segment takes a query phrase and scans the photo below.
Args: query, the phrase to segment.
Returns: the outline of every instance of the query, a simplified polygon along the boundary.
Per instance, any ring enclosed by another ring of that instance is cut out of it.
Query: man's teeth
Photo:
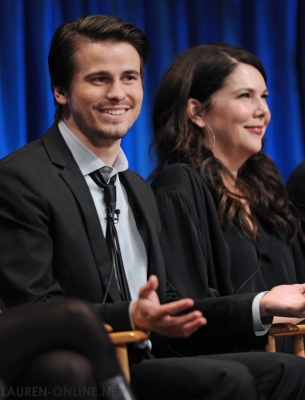
[[[120,109],[122,110],[109,110],[103,111],[106,113],[114,115],[119,115],[125,113],[125,109]]]

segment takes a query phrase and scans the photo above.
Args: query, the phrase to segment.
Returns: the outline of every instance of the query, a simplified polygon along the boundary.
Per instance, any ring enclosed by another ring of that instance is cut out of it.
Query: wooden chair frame
[[[304,340],[303,336],[305,335],[305,325],[296,325],[289,323],[283,323],[279,324],[273,324],[269,331],[268,343],[266,346],[266,352],[276,352],[276,337],[292,336],[292,338],[294,353],[296,355],[305,358],[304,344]]]
[[[112,332],[112,328],[109,325],[105,324],[105,329],[109,332],[109,336],[112,342],[115,346],[116,351],[116,355],[123,372],[127,381],[130,382],[130,376],[127,347],[127,344],[139,342],[144,341],[148,339],[148,335],[144,332],[139,330],[135,330],[118,332]]]

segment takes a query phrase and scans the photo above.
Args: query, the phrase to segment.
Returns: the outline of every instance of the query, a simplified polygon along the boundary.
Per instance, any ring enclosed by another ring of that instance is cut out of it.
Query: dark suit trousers
[[[254,352],[249,353],[221,354],[223,355],[148,360],[131,368],[132,386],[139,400],[221,400],[268,400],[305,400],[305,360],[291,354]]]

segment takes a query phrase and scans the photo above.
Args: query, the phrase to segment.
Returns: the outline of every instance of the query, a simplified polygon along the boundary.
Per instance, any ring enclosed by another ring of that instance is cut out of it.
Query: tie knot
[[[109,181],[109,175],[112,171],[113,170],[111,167],[104,167],[100,169],[92,172],[89,175],[91,178],[100,188],[105,189],[109,186],[113,186],[115,183],[117,175],[112,176]],[[109,172],[107,172],[107,177],[105,173],[105,168],[112,170]]]
[[[113,168],[109,166],[107,166],[105,165],[104,167],[100,168],[99,172],[100,171],[103,172],[108,173],[112,172]]]
[[[107,183],[111,174],[113,170],[113,168],[109,166],[106,165],[98,170],[101,175],[102,175],[105,182]]]
[[[114,219],[115,217],[116,201],[116,189],[115,185],[116,177],[118,175],[114,175],[109,181],[107,185],[101,171],[102,169],[103,168],[100,169],[95,171],[89,174],[89,175],[96,184],[103,190],[104,194],[104,201],[106,205],[107,209],[107,212],[109,217]],[[106,167],[109,168],[111,167]]]

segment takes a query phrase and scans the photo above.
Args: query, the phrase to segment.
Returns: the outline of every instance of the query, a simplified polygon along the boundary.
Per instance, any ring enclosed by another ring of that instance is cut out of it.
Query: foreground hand
[[[156,276],[153,275],[148,279],[147,283],[140,288],[138,300],[133,305],[132,313],[133,321],[138,329],[149,330],[171,337],[187,337],[196,331],[202,326],[206,324],[207,320],[202,315],[201,311],[193,311],[189,313],[177,316],[176,314],[193,306],[195,302],[191,299],[184,299],[161,305],[156,291],[158,284],[158,280]]]
[[[304,319],[305,317],[305,284],[296,284],[292,285],[282,285],[274,287],[271,291],[265,294],[262,298],[260,302],[260,309],[261,317],[268,316],[290,317]]]

